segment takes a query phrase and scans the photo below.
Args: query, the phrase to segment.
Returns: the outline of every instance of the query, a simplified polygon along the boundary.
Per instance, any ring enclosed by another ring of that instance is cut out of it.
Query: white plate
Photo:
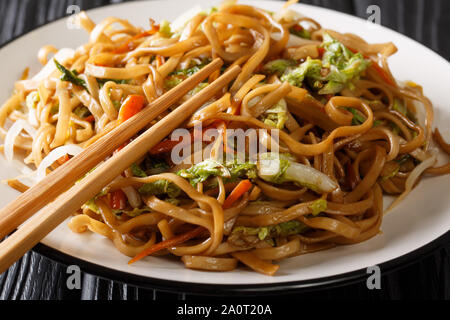
[[[106,238],[87,232],[81,235],[72,233],[64,223],[43,240],[39,250],[48,254],[54,259],[66,262],[77,261],[83,269],[107,277],[114,277],[119,280],[174,289],[179,288],[185,291],[204,291],[215,293],[222,288],[232,288],[240,290],[258,287],[271,288],[287,288],[296,286],[324,284],[363,275],[365,268],[394,260],[404,260],[404,256],[432,242],[450,230],[450,198],[446,195],[450,187],[450,176],[424,179],[405,201],[392,212],[385,217],[382,227],[383,233],[369,241],[356,245],[338,247],[331,250],[284,260],[276,276],[269,277],[240,268],[232,272],[220,273],[194,271],[186,269],[178,259],[148,258],[131,266],[127,264],[128,258],[120,254]],[[382,27],[371,25],[358,18],[325,9],[300,4],[293,7],[298,11],[319,21],[323,26],[343,32],[355,32],[370,42],[380,42],[393,41],[400,50],[390,61],[393,73],[398,80],[413,80],[423,85],[426,94],[433,102],[436,112],[436,123],[449,138],[450,105],[448,104],[450,64],[435,53],[403,35]],[[3,75],[0,79],[0,101],[7,99],[13,87],[14,80],[19,78],[23,69],[28,65],[36,72],[39,66],[35,55],[42,45],[51,44],[57,47],[75,47],[89,40],[84,30],[67,29],[67,19],[62,19],[38,29],[12,42],[0,50],[1,71]],[[200,4],[206,8],[218,1],[194,0],[177,1],[159,1],[127,3],[105,7],[89,11],[89,15],[96,23],[109,16],[116,16],[128,19],[135,25],[148,26],[148,18],[172,20],[196,4]],[[18,171],[0,157],[0,175],[2,179],[18,176]],[[18,194],[6,186],[0,185],[0,206],[5,205]],[[275,12],[284,3],[267,1],[243,1]],[[208,287],[212,284],[231,285]]]

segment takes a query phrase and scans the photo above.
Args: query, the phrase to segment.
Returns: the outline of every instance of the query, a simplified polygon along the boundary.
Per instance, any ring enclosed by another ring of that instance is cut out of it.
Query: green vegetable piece
[[[279,129],[280,130],[284,128],[284,126],[288,119],[288,110],[287,105],[284,99],[282,99],[273,107],[265,111],[262,117],[263,122],[273,128]]]
[[[400,169],[400,164],[394,171],[387,175],[382,177],[382,181],[386,181],[392,178],[393,178],[399,173]]]
[[[194,186],[201,182],[205,181],[211,177],[216,176],[222,177],[228,181],[234,181],[240,178],[245,177],[252,179],[257,178],[256,168],[256,164],[248,162],[244,163],[240,163],[236,158],[235,161],[224,164],[214,160],[208,159],[187,169],[180,170],[177,174],[182,177],[189,180],[192,185]]]
[[[199,64],[198,64],[186,69],[182,69],[176,70],[170,73],[170,75],[178,75],[191,76],[199,71],[211,62],[211,60],[209,59],[205,59]]]
[[[181,193],[181,189],[176,185],[166,180],[158,180],[156,181],[151,183],[145,184],[138,189],[139,193],[146,195],[162,195],[167,194],[170,198],[174,198],[178,197]]]
[[[166,20],[162,20],[160,24],[159,32],[163,37],[168,38],[172,37],[173,34],[171,30],[170,22],[169,22]]]
[[[26,104],[29,109],[36,109],[38,104],[40,101],[40,97],[38,92],[37,91],[33,91],[29,93],[26,98]]]
[[[346,63],[352,58],[353,54],[350,50],[341,43],[333,38],[327,33],[323,33],[323,41],[322,46],[325,50],[323,57],[323,67],[329,68],[333,65],[339,69],[343,69],[346,67]]]
[[[303,233],[309,229],[307,226],[300,222],[295,220],[275,225],[263,227],[256,228],[252,227],[246,227],[242,226],[236,227],[232,230],[232,234],[238,234],[240,233],[244,236],[258,236],[259,240],[263,241],[268,240],[272,238],[285,237]]]
[[[74,108],[76,109],[72,112],[80,118],[84,118],[88,117],[91,113],[87,107],[83,106],[78,106],[80,107]]]
[[[306,39],[311,39],[311,32],[303,28],[300,30],[301,29],[290,28],[289,30],[290,34],[292,34],[299,37]]]
[[[295,86],[301,87],[306,77],[310,77],[312,79],[319,80],[321,77],[322,62],[320,60],[312,59],[308,56],[307,60],[298,67],[293,69],[286,73],[281,77],[281,81],[286,81]]]
[[[170,76],[165,80],[164,85],[167,90],[169,90],[179,85],[183,80],[182,78],[175,76]]]
[[[190,91],[190,95],[194,95],[198,93],[209,85],[209,83],[200,83],[197,87]]]
[[[154,158],[147,157],[144,162],[145,167],[145,171],[147,175],[152,175],[159,174],[165,172],[170,168],[168,164],[162,159]]]
[[[394,103],[392,107],[395,111],[399,112],[405,116],[406,116],[408,111],[406,106],[398,99],[394,99]]]
[[[374,127],[380,126],[382,123],[382,121],[380,120],[375,120],[373,124]]]
[[[291,84],[299,87],[303,85],[304,80],[307,79],[311,87],[316,90],[322,95],[331,94],[337,94],[347,87],[351,89],[354,87],[353,82],[357,80],[370,64],[370,60],[365,60],[361,53],[353,53],[341,43],[325,33],[323,37],[324,38],[322,46],[325,50],[322,60],[314,60],[310,58],[298,67],[294,69],[287,69],[282,77],[282,81],[287,81]]]
[[[292,67],[296,65],[295,61],[283,59],[279,59],[271,61],[264,65],[263,69],[265,73],[272,74],[277,74],[278,76],[282,76],[288,68]]]
[[[147,174],[142,170],[140,166],[134,163],[131,166],[131,170],[134,176],[139,177],[143,177],[141,178],[147,177]]]
[[[312,214],[316,216],[321,213],[325,211],[327,208],[327,201],[324,199],[319,199],[315,201],[314,201],[310,208],[312,210]]]
[[[55,114],[59,113],[59,104],[58,102],[56,103],[52,106],[50,110],[50,114],[54,115]]]
[[[260,155],[258,166],[258,176],[264,180],[272,183],[281,184],[287,181],[285,174],[291,163],[288,156],[281,154],[269,153]]]
[[[362,116],[360,112],[357,109],[353,108],[346,108],[347,110],[353,114],[352,125],[359,125],[363,124],[366,120],[366,118]]]
[[[229,171],[231,175],[231,180],[235,180],[239,178],[246,177],[249,179],[253,179],[257,178],[257,165],[249,162],[241,163],[236,159],[234,162],[230,162],[226,164],[226,167]]]
[[[79,74],[75,71],[71,71],[66,68],[62,65],[55,59],[54,58],[54,62],[58,70],[62,73],[61,80],[64,81],[73,83],[75,85],[83,87],[87,92],[88,90],[85,81],[77,76]]]
[[[318,193],[332,192],[334,190],[339,186],[336,183],[326,175],[319,171],[313,168],[296,162],[290,155],[287,155],[272,153],[261,154],[258,163],[258,176],[262,179],[270,183],[281,184],[287,182],[291,182],[297,185],[308,188]]]
[[[229,170],[222,164],[217,161],[209,159],[202,162],[192,166],[191,168],[187,169],[180,170],[177,174],[182,177],[190,180],[191,184],[195,186],[199,183],[206,181],[209,177],[214,176],[219,176],[227,178],[231,178],[231,174]]]

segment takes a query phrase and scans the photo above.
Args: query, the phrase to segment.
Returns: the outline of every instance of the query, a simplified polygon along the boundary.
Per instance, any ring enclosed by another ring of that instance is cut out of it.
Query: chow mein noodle
[[[80,234],[88,230],[109,238],[120,253],[132,258],[133,263],[147,256],[178,255],[187,268],[214,271],[231,271],[240,263],[266,275],[275,275],[280,260],[337,246],[361,243],[379,234],[383,218],[383,194],[397,196],[391,208],[404,199],[424,175],[442,175],[450,172],[450,166],[436,167],[437,155],[431,145],[433,140],[444,153],[450,154],[450,148],[437,129],[433,132],[433,106],[419,85],[413,82],[400,83],[391,75],[387,59],[398,50],[393,43],[370,44],[356,35],[323,28],[317,21],[300,15],[286,6],[277,14],[229,0],[217,8],[197,12],[184,21],[151,21],[148,29],[136,27],[126,20],[110,17],[96,25],[84,12],[78,15],[78,22],[89,34],[89,41],[75,50],[44,46],[37,55],[43,69],[32,78],[28,78],[28,69],[15,85],[14,93],[0,109],[0,133],[5,141],[2,150],[7,160],[12,161],[15,156],[22,157],[26,167],[22,176],[8,181],[9,185],[21,192],[110,131],[136,114],[147,105],[219,56],[226,64],[183,98],[183,102],[200,91],[235,64],[241,66],[242,71],[233,83],[223,89],[222,93],[198,110],[181,128],[188,135],[168,136],[75,213],[69,224],[71,230]],[[231,132],[245,132],[243,144],[237,146]],[[174,155],[191,148],[181,156],[181,161],[174,161]],[[258,149],[251,149],[251,137],[258,143]],[[175,105],[147,127],[163,118]]]

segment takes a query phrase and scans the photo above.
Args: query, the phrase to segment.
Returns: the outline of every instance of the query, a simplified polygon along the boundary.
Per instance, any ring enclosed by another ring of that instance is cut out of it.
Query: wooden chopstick
[[[213,97],[238,75],[241,70],[240,66],[235,66],[190,99],[154,125],[117,153],[76,184],[68,191],[60,195],[56,200],[45,207],[26,222],[15,232],[0,244],[0,274],[16,261],[74,212],[90,199],[94,197],[103,187],[112,181],[133,163],[142,157],[153,147],[178,127],[201,106]]]
[[[98,140],[62,166],[54,171],[41,181],[0,210],[0,240],[13,231],[20,225],[32,216],[36,212],[44,206],[55,199],[58,195],[70,188],[75,182],[83,176],[96,165],[114,152],[119,147],[145,127],[153,120],[168,108],[179,100],[215,71],[219,69],[223,64],[222,59],[216,59],[186,80],[151,103],[142,111]]]

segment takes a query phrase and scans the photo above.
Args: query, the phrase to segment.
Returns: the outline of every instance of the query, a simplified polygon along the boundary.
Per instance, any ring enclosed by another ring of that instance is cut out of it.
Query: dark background
[[[68,290],[66,286],[67,275],[65,266],[51,261],[35,253],[29,253],[0,277],[0,299],[92,299],[96,300],[119,299],[127,300],[146,299],[179,299],[194,300],[204,298],[199,296],[142,289],[129,285],[103,279],[84,273],[81,290]],[[293,295],[288,297],[299,299],[368,299],[372,300],[395,299],[450,299],[450,238],[447,234],[439,248],[398,270],[382,276],[382,290],[368,290],[365,283],[358,283],[337,288]],[[366,8],[370,5],[377,4],[381,9],[382,24],[420,42],[450,60],[450,41],[448,33],[450,29],[450,1],[446,0],[303,0],[302,3],[312,4],[367,18]],[[124,2],[119,0],[0,0],[0,46],[10,40],[46,23],[65,16],[67,7],[74,4],[85,10],[113,3]]]

